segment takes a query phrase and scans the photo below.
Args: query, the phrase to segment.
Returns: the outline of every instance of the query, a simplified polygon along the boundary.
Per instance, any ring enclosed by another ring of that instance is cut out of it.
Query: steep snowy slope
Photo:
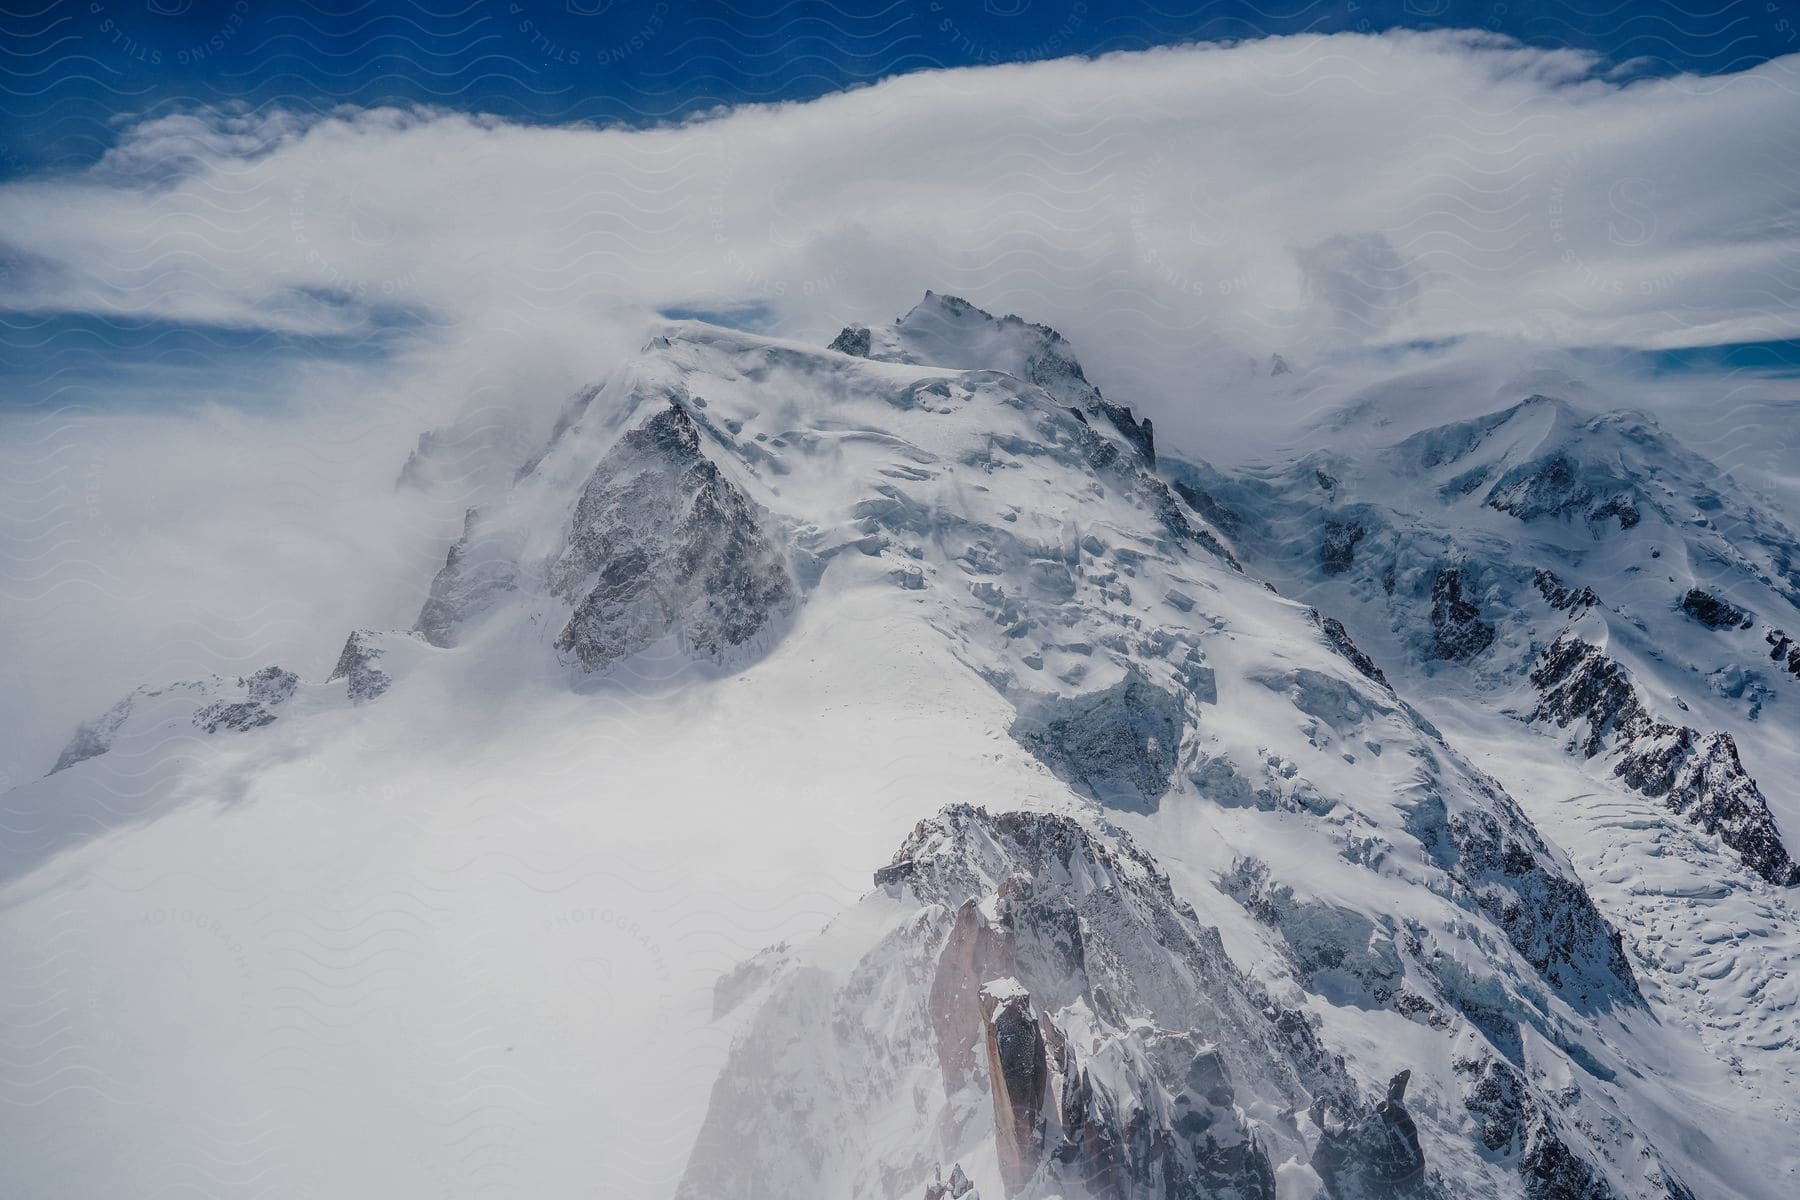
[[[0,946],[20,968],[4,986],[8,1170],[27,1188],[195,1187],[212,1193],[423,1194],[481,1185],[510,1193],[720,1196],[1786,1196],[1800,1168],[1788,1111],[1709,1043],[1695,1007],[1656,980],[1662,961],[1606,920],[1571,861],[1421,707],[1406,660],[1239,565],[1276,547],[1284,486],[1156,465],[1149,424],[1098,393],[1055,332],[932,295],[893,327],[846,331],[829,350],[679,322],[572,405],[505,494],[468,516],[412,632],[356,632],[317,683],[279,671],[140,694],[79,733],[56,774],[6,795],[7,818],[42,832],[13,851]],[[1429,641],[1466,663],[1495,652],[1474,582],[1458,580]],[[109,1130],[103,1155],[67,1138],[69,1128]],[[1561,765],[1561,741],[1529,733]]]
[[[1534,395],[1480,418],[1382,438],[1388,417],[1377,399],[1321,421],[1312,440],[1322,448],[1277,464],[1232,472],[1170,463],[1177,491],[1213,507],[1258,569],[1284,589],[1340,616],[1406,692],[1522,799],[1533,818],[1570,851],[1601,906],[1635,944],[1640,977],[1774,1104],[1787,1110],[1800,1067],[1800,990],[1790,979],[1800,944],[1792,838],[1800,829],[1800,797],[1791,784],[1800,766],[1800,680],[1790,664],[1800,541],[1728,477],[1639,413],[1589,411]]]

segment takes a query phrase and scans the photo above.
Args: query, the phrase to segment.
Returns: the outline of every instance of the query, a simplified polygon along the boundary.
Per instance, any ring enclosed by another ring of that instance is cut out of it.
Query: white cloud
[[[755,311],[776,330],[824,340],[843,322],[885,319],[932,287],[1059,326],[1109,393],[1156,414],[1167,438],[1204,454],[1209,430],[1249,419],[1228,409],[1251,368],[1275,350],[1302,367],[1406,343],[1466,338],[1538,347],[1682,345],[1799,336],[1800,232],[1795,212],[1800,58],[1729,76],[1611,82],[1582,54],[1523,48],[1477,34],[1300,37],[908,76],[805,104],[747,108],[664,128],[529,127],[445,112],[188,113],[136,124],[91,172],[0,186],[0,235],[17,263],[0,303],[21,313],[65,312],[355,338],[376,312],[411,311],[429,323],[405,357],[359,368],[302,363],[285,376],[272,408],[8,418],[8,500],[29,519],[5,538],[9,647],[36,692],[5,711],[33,763],[76,717],[138,681],[255,651],[313,656],[351,625],[403,621],[454,516],[393,494],[392,475],[417,431],[470,404],[541,409],[601,367],[629,333],[610,315],[625,306]],[[258,642],[174,652],[183,612]],[[86,542],[41,541],[69,518]],[[95,534],[92,507],[123,514]],[[230,391],[230,359],[207,386]],[[48,555],[63,574],[40,586]],[[69,483],[67,463],[99,480]]]
[[[1091,314],[1094,289],[1142,297],[1131,307],[1165,326],[1200,326],[1252,351],[1339,339],[1397,340],[1498,332],[1570,343],[1666,345],[1789,334],[1795,320],[1779,289],[1800,267],[1792,216],[1797,160],[1785,132],[1800,121],[1794,59],[1723,78],[1605,82],[1589,59],[1469,34],[1310,37],[913,75],[806,104],[756,107],[654,130],[525,127],[449,113],[183,114],[135,126],[92,174],[0,189],[0,227],[60,268],[11,293],[10,304],[287,328],[341,329],[358,313],[317,297],[420,305],[451,320],[516,322],[631,303],[769,303],[783,324],[815,332],[845,317],[900,307],[925,286],[961,287],[992,303]],[[1358,269],[1318,247],[1378,246],[1381,321],[1344,317],[1345,288]]]

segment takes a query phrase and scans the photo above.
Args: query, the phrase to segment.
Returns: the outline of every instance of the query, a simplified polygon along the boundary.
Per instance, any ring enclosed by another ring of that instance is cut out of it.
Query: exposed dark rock
[[[701,453],[697,428],[680,404],[672,404],[623,436],[595,469],[577,505],[564,550],[552,570],[552,589],[576,605],[556,644],[589,670],[601,669],[674,633],[690,653],[713,656],[746,642],[763,630],[796,595],[782,555],[763,530],[751,502]]]
[[[1367,530],[1360,524],[1327,519],[1318,559],[1322,568],[1329,575],[1337,575],[1348,571],[1355,561],[1355,547],[1366,536]]]
[[[1271,356],[1269,374],[1274,377],[1290,373],[1292,369],[1280,353],[1273,353]]]
[[[1722,598],[1696,587],[1687,591],[1680,602],[1681,611],[1700,624],[1711,630],[1718,630],[1734,628],[1749,629],[1753,623],[1753,614]]]
[[[1129,407],[1102,400],[1100,404],[1101,410],[1126,440],[1133,445],[1147,466],[1154,467],[1156,461],[1153,422],[1148,416],[1136,419]]]
[[[381,656],[381,651],[368,643],[372,635],[369,631],[355,631],[348,637],[335,666],[327,681],[345,680],[347,696],[354,702],[359,703],[377,698],[391,686],[391,678],[376,665]]]
[[[1590,504],[1594,499],[1592,491],[1581,478],[1575,465],[1563,454],[1554,454],[1545,459],[1522,465],[1507,472],[1495,484],[1485,501],[1488,506],[1526,521],[1547,516],[1561,516]]]
[[[225,703],[219,701],[196,712],[193,719],[195,725],[210,734],[217,733],[222,729],[237,732],[244,732],[273,723],[277,716],[262,705],[246,702]]]
[[[1769,629],[1766,633],[1766,641],[1770,648],[1770,659],[1784,666],[1791,674],[1800,680],[1800,644],[1796,644],[1795,640],[1778,629]]]
[[[947,1089],[954,1092],[981,1073],[989,1080],[1007,1196],[1091,1195],[1133,1200],[1197,1200],[1217,1196],[1274,1200],[1274,1173],[1268,1154],[1243,1124],[1231,1079],[1234,1071],[1255,1070],[1259,1078],[1318,1098],[1334,1112],[1354,1112],[1359,1101],[1306,1022],[1254,995],[1226,958],[1215,931],[1197,925],[1192,909],[1172,896],[1166,876],[1125,837],[1111,844],[1067,817],[1028,812],[995,815],[955,805],[916,829],[877,880],[957,912],[931,984],[931,1013]],[[1077,1000],[1095,1014],[1101,1038],[1076,1046],[1046,1014]],[[1122,1094],[1100,1079],[1132,1081]]]
[[[1152,683],[1134,668],[1117,684],[1104,690],[1071,697],[1048,696],[1032,697],[1023,702],[1009,732],[1022,745],[1060,777],[1109,805],[1152,811],[1167,790],[1178,756],[1184,725],[1183,703],[1173,694]]]
[[[247,699],[233,702],[219,701],[204,707],[196,712],[193,719],[195,725],[211,735],[223,729],[242,733],[272,723],[277,715],[273,710],[289,699],[299,682],[296,674],[271,665],[237,681],[238,686],[245,689]]]
[[[1463,1077],[1462,1092],[1464,1107],[1474,1119],[1480,1141],[1491,1152],[1499,1153],[1516,1147],[1525,1125],[1528,1108],[1535,1110],[1529,1089],[1518,1071],[1502,1059],[1489,1053],[1477,1059],[1460,1059],[1454,1065],[1459,1075]]]
[[[1476,1058],[1459,1058],[1453,1065],[1460,1079],[1463,1105],[1475,1123],[1478,1137],[1489,1153],[1514,1159],[1527,1200],[1611,1200],[1617,1193],[1587,1150],[1577,1150],[1580,1134],[1563,1128],[1560,1116],[1531,1089],[1519,1069],[1489,1053]],[[1694,1200],[1691,1191],[1664,1167],[1654,1163],[1645,1178],[1669,1200]]]
[[[1597,523],[1610,518],[1616,519],[1621,530],[1628,530],[1640,523],[1641,515],[1632,498],[1627,495],[1614,495],[1595,507],[1588,515],[1588,520]]]
[[[1238,516],[1203,488],[1187,480],[1174,480],[1171,485],[1174,491],[1192,508],[1210,523],[1228,536],[1233,536],[1238,532],[1241,523]]]
[[[1543,695],[1531,716],[1533,720],[1550,719],[1563,728],[1582,723],[1573,746],[1589,759],[1602,752],[1616,734],[1625,742],[1637,738],[1655,724],[1640,701],[1628,672],[1596,647],[1576,637],[1566,634],[1546,649],[1532,669],[1530,679]]]
[[[1136,451],[1147,467],[1155,464],[1154,431],[1150,419],[1137,419],[1129,407],[1109,401],[1089,382],[1067,343],[1054,329],[1040,325],[1029,325],[1039,336],[1038,344],[1026,361],[1026,378],[1063,400],[1073,400],[1090,415],[1103,416]],[[1000,322],[1019,321],[1014,316]]]
[[[1623,780],[1646,795],[1662,798],[1668,806],[1737,851],[1760,876],[1780,886],[1800,885],[1800,866],[1792,862],[1758,786],[1742,765],[1734,739],[1727,732],[1698,733],[1691,729],[1660,724],[1621,759],[1614,770]]]
[[[1415,829],[1428,849],[1473,894],[1478,905],[1500,924],[1516,951],[1572,1004],[1584,1009],[1606,1008],[1620,999],[1635,1002],[1642,996],[1619,935],[1599,912],[1580,882],[1552,859],[1543,841],[1511,798],[1494,787],[1488,797],[1489,807],[1439,819],[1441,812],[1416,814]]]
[[[228,684],[216,679],[210,682],[182,681],[155,688],[139,688],[117,702],[103,714],[80,725],[60,753],[49,774],[54,774],[108,752],[126,722],[139,712],[142,703],[185,694],[210,701],[192,712],[192,725],[210,734],[225,730],[241,733],[270,724],[277,718],[274,710],[289,699],[299,682],[295,674],[272,665]],[[231,685],[242,691],[243,699],[216,698]]]
[[[1045,1151],[1046,1105],[1051,1081],[1044,1036],[1028,992],[1013,978],[990,982],[981,991],[984,1045],[993,1100],[1001,1176],[1007,1195],[1017,1194],[1035,1173]]]
[[[1533,583],[1550,607],[1563,612],[1579,613],[1599,604],[1599,597],[1587,585],[1577,589],[1568,588],[1555,573],[1544,569],[1534,570]]]
[[[1150,419],[1138,419],[1129,407],[1107,400],[1087,378],[1067,341],[1053,328],[1009,315],[998,318],[961,298],[927,291],[923,301],[898,322],[901,339],[923,338],[938,365],[970,369],[1007,369],[1049,393],[1059,403],[1094,417],[1104,417],[1134,451],[1143,466],[1155,465],[1154,431]],[[979,346],[979,361],[968,357],[970,345]],[[972,339],[966,332],[980,330]]]
[[[298,676],[277,666],[268,666],[238,681],[244,686],[251,701],[268,705],[279,705],[291,697],[298,684]]]
[[[851,325],[843,328],[833,341],[829,344],[828,349],[857,357],[869,357],[871,349],[871,334],[867,327],[859,325]]]
[[[1466,662],[1483,652],[1494,640],[1496,627],[1482,619],[1481,609],[1467,598],[1468,582],[1461,568],[1442,568],[1433,583],[1431,619],[1434,637],[1433,646],[1436,656],[1447,661]]]
[[[1488,506],[1526,521],[1547,517],[1565,517],[1586,508],[1585,520],[1597,524],[1614,518],[1622,529],[1634,528],[1642,519],[1630,491],[1610,491],[1627,484],[1610,469],[1598,469],[1591,463],[1585,467],[1560,452],[1505,472],[1489,492],[1485,501]],[[1468,479],[1470,492],[1486,480],[1484,474]]]
[[[923,1200],[981,1200],[960,1164],[953,1164],[948,1180],[943,1177],[941,1166],[934,1168],[933,1180],[927,1184]]]
[[[1594,646],[1567,634],[1544,652],[1530,676],[1542,695],[1531,719],[1553,721],[1560,727],[1579,727],[1572,746],[1590,758],[1610,749],[1618,755],[1613,772],[1635,790],[1663,800],[1667,807],[1707,832],[1716,835],[1764,879],[1784,887],[1800,883],[1800,871],[1782,841],[1763,795],[1742,765],[1734,740],[1726,733],[1704,733],[1655,719],[1641,702],[1628,672]]]
[[[1404,1105],[1404,1095],[1411,1071],[1402,1071],[1391,1080],[1387,1096],[1359,1120],[1341,1126],[1319,1107],[1312,1109],[1312,1118],[1321,1135],[1311,1163],[1332,1196],[1352,1200],[1371,1200],[1428,1195],[1425,1180],[1425,1160],[1415,1123]]]

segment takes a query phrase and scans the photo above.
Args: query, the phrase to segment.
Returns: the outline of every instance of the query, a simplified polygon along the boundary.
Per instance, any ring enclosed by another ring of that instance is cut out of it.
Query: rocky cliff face
[[[1368,1097],[1324,1043],[1315,1019],[1276,1000],[1237,970],[1220,939],[1131,838],[1048,813],[1000,813],[955,805],[919,826],[875,877],[876,890],[850,918],[784,963],[731,1055],[679,1194],[685,1197],[945,1195],[944,1163],[987,1195],[1036,1199],[1071,1195],[1146,1200],[1312,1195],[1348,1200],[1449,1195],[1406,1095],[1411,1072],[1401,1065],[1383,1089]],[[1481,1047],[1463,1091],[1481,1151],[1517,1180],[1525,1195],[1686,1196],[1655,1162],[1645,1184],[1614,1193],[1599,1145],[1562,1127],[1554,1099],[1507,1062],[1522,1050],[1475,1023],[1445,1016],[1405,985],[1421,1032],[1458,1025],[1462,1044]],[[1299,904],[1287,892],[1267,917],[1310,941],[1319,971],[1351,971],[1358,935]],[[1418,947],[1394,951],[1385,973],[1399,994]],[[915,1134],[898,1142],[882,1132],[897,1121]],[[1555,1192],[1574,1178],[1588,1191]]]
[[[627,433],[595,468],[579,499],[563,550],[550,568],[550,588],[575,608],[555,644],[593,671],[673,634],[691,654],[714,657],[755,637],[794,599],[795,590],[780,552],[763,530],[751,503],[701,452],[698,431],[685,410],[675,403]]]
[[[1174,895],[1158,867],[1126,838],[1105,838],[1066,817],[954,807],[920,825],[876,878],[879,891],[864,904],[890,928],[839,984],[801,965],[773,991],[721,1082],[680,1194],[713,1197],[823,1195],[834,1181],[887,1179],[899,1195],[940,1186],[942,1161],[976,1162],[981,1141],[992,1140],[994,1178],[974,1181],[987,1195],[1274,1199],[1276,1165],[1297,1155],[1320,1164],[1331,1196],[1429,1195],[1423,1152],[1398,1094],[1376,1105],[1364,1100],[1303,1016],[1273,1003],[1233,968],[1215,932]],[[882,1149],[864,1140],[880,1114],[916,1101],[923,1109],[916,1145]],[[797,1012],[822,1016],[795,1068],[758,1080]],[[783,1113],[812,1112],[821,1136],[816,1159],[794,1159]],[[1318,1159],[1293,1116],[1312,1108]],[[848,1110],[827,1114],[816,1106],[828,1094]],[[859,996],[881,995],[880,1013],[863,1008]],[[1372,1180],[1387,1181],[1391,1192],[1364,1190]]]
[[[222,729],[243,732],[272,723],[276,718],[276,712],[293,694],[299,682],[298,675],[275,666],[270,666],[237,681],[246,694],[243,700],[217,700],[194,714],[194,724],[208,733],[216,733]]]
[[[392,678],[378,665],[383,655],[373,632],[364,630],[352,633],[347,639],[334,668],[327,678],[327,682],[344,681],[347,696],[354,704],[376,699],[383,695],[392,684]]]
[[[1644,705],[1628,672],[1595,646],[1567,634],[1545,651],[1530,676],[1543,695],[1531,717],[1576,730],[1572,744],[1588,758],[1610,752],[1615,758],[1613,773],[1633,788],[1659,800],[1736,851],[1751,868],[1768,881],[1787,887],[1800,882],[1800,870],[1784,845],[1759,787],[1743,768],[1733,738],[1656,720]]]

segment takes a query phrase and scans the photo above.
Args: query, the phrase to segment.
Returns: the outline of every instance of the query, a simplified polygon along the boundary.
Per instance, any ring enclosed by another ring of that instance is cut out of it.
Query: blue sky
[[[635,0],[438,0],[434,3],[268,0],[55,0],[41,9],[5,15],[7,94],[0,111],[0,177],[91,163],[113,141],[120,117],[231,103],[327,109],[335,105],[426,104],[540,122],[667,120],[720,105],[807,98],[911,71],[1284,34],[1454,28],[1496,31],[1536,46],[1591,51],[1629,74],[1732,73],[1800,48],[1800,7],[1783,0],[1567,4],[1456,0],[1109,3],[1099,0],[878,0],[675,4]]]
[[[470,312],[468,294],[506,296],[541,318],[591,319],[603,300],[811,336],[837,320],[885,314],[930,285],[1082,325],[1097,286],[1160,329],[1205,329],[1182,347],[1216,356],[1438,345],[1490,333],[1572,347],[1619,346],[1654,353],[1663,372],[1764,362],[1690,348],[1792,339],[1777,302],[1794,284],[1790,125],[1800,10],[1781,1],[1580,5],[1435,0],[1127,5],[1074,0],[897,0],[679,5],[638,0],[444,0],[437,5],[278,0],[75,0],[3,17],[8,94],[0,110],[0,406],[213,394],[256,397],[294,363],[382,358],[417,339],[459,335],[495,314]],[[1003,229],[1004,271],[973,229],[963,242],[866,223],[858,180],[887,178],[891,226],[934,211],[947,184],[966,192],[985,155],[1013,165],[963,202]],[[535,221],[567,222],[601,179],[638,193],[588,220],[578,278],[529,240]],[[494,156],[543,187],[505,204],[484,199],[495,178],[462,156]],[[711,121],[708,135],[666,131],[699,116],[772,101],[811,101],[804,111]],[[1240,47],[1142,71],[1117,53],[1195,44]],[[940,166],[931,140],[971,137],[962,178],[911,192]],[[485,267],[439,277],[447,247],[480,244]],[[556,279],[550,297],[520,298],[520,261]],[[672,160],[691,211],[663,229]],[[1492,36],[1399,41],[1406,31],[1476,30]],[[567,190],[563,209],[507,219]],[[1239,209],[1237,196],[1266,191],[1284,201]],[[1188,123],[1204,121],[1234,137],[1196,138]],[[1224,70],[1230,89],[1187,86]],[[710,253],[712,270],[670,264]],[[1315,98],[1349,80],[1343,102]],[[1509,138],[1511,104],[1528,116]],[[1093,119],[1062,101],[1083,94]],[[1307,140],[1332,118],[1337,137]],[[391,153],[340,155],[381,142]]]

